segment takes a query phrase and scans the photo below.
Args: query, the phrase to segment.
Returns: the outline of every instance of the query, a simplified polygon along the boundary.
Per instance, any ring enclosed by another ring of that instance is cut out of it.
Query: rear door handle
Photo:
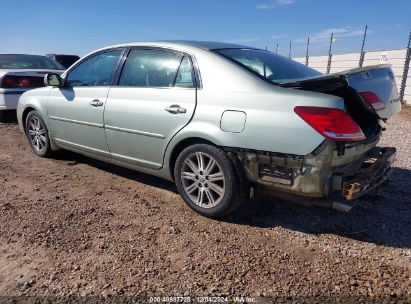
[[[93,106],[94,107],[98,107],[103,106],[104,103],[97,99],[94,100],[89,102],[89,104]]]
[[[186,109],[181,107],[178,105],[172,105],[169,107],[165,108],[165,110],[171,113],[176,114],[182,113],[186,113],[187,111]]]

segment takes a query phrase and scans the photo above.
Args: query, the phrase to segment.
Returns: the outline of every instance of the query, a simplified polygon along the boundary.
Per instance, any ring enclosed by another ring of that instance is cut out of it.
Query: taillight
[[[42,77],[22,76],[6,75],[1,78],[0,87],[1,88],[25,88],[36,87],[40,87],[44,86],[43,78]]]
[[[17,84],[20,87],[31,87],[32,85],[32,83],[30,79],[26,77],[23,77],[18,79]]]
[[[364,101],[368,102],[375,110],[381,110],[385,108],[385,104],[384,103],[375,93],[371,92],[361,92],[358,94],[360,94]]]
[[[348,115],[348,113],[340,109],[321,107],[298,106],[293,109],[299,116],[313,128],[322,135],[327,138],[338,141],[351,141],[364,140],[365,137],[362,131],[355,121]]]
[[[16,86],[16,82],[15,78],[8,76],[4,76],[1,81],[1,83],[0,87],[3,88],[14,88]]]

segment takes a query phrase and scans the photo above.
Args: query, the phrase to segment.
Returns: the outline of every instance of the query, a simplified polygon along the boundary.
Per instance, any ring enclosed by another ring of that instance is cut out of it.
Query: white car
[[[16,110],[19,98],[23,93],[31,89],[44,86],[44,76],[48,73],[62,73],[65,68],[49,57],[36,55],[8,54],[0,54],[0,121],[4,120],[8,111],[11,110]]]

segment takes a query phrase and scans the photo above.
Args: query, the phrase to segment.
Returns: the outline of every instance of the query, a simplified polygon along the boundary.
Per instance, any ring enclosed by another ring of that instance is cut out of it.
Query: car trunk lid
[[[393,73],[389,65],[378,65],[374,66],[370,66],[362,68],[353,69],[339,74],[345,77],[349,85],[359,92],[372,92],[385,104],[384,108],[376,111],[380,118],[388,118],[398,113],[401,109],[401,105],[394,74]]]
[[[281,86],[289,88],[293,88],[330,94],[341,91],[348,87],[354,89],[358,95],[356,99],[360,98],[369,111],[378,115],[379,118],[385,119],[398,113],[401,109],[400,100],[394,75],[389,65],[377,65],[353,69],[337,73],[300,80],[282,83]],[[364,97],[367,93],[371,93],[377,97],[385,106],[381,109],[374,109],[370,103]]]

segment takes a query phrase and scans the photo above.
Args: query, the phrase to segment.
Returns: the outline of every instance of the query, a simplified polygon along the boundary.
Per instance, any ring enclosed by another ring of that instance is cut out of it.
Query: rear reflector
[[[361,92],[358,94],[360,94],[364,101],[368,102],[375,110],[381,110],[385,108],[385,104],[384,103],[375,93],[371,92]]]
[[[338,141],[351,141],[364,140],[365,137],[362,131],[355,121],[348,115],[348,113],[340,109],[320,107],[298,106],[294,108],[295,113],[298,115],[313,128],[322,135],[327,138]]]

